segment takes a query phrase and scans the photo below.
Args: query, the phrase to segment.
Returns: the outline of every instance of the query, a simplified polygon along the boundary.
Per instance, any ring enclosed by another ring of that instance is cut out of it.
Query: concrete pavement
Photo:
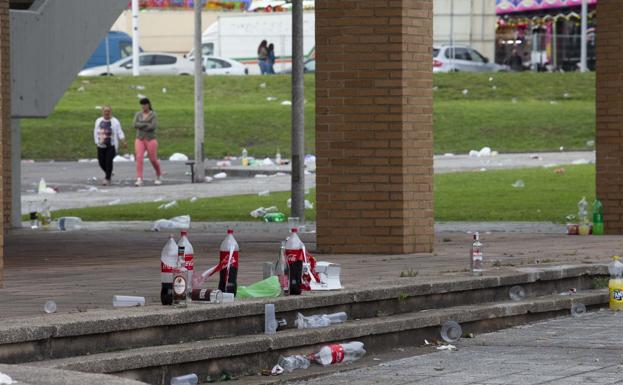
[[[544,384],[553,385],[582,385],[623,384],[623,362],[620,353],[623,348],[623,335],[618,332],[623,321],[623,315],[605,310],[574,318],[570,316],[539,323],[477,336],[473,339],[462,339],[456,343],[457,351],[438,351],[432,346],[416,356],[371,365],[367,367],[339,373],[302,382],[289,382],[293,385],[383,384],[390,385],[422,384],[431,385],[489,385],[493,384],[522,385]]]

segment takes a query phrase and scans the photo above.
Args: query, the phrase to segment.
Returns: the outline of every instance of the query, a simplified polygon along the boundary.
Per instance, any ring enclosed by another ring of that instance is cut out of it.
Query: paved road
[[[458,351],[450,352],[444,351],[411,357],[301,382],[292,383],[298,385],[378,384],[391,385],[421,384],[432,385],[485,385],[496,384],[519,385],[545,384],[552,385],[584,385],[623,384],[623,360],[620,353],[623,348],[623,334],[619,333],[623,319],[623,314],[604,311],[590,313],[578,318],[566,317],[478,336],[474,339],[463,339],[457,343]]]

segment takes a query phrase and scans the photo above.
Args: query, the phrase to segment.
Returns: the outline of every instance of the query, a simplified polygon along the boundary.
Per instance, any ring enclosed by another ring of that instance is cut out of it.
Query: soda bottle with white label
[[[319,352],[312,355],[312,358],[319,364],[325,366],[342,363],[352,362],[357,360],[364,356],[366,352],[364,348],[364,344],[361,342],[348,342],[350,343],[338,344],[332,344],[324,346]]]
[[[192,245],[188,239],[188,234],[187,230],[181,230],[181,238],[178,243],[178,246],[184,246],[185,253],[184,258],[184,264],[186,269],[188,273],[188,286],[189,286],[188,290],[192,293],[192,283],[194,267],[194,250]]]
[[[289,290],[289,295],[300,295],[302,290],[302,278],[304,258],[304,244],[298,236],[298,228],[292,228],[290,235],[286,241],[285,248],[285,252],[290,273]]]
[[[172,235],[171,235],[162,250],[161,255],[161,301],[162,305],[172,305],[173,301],[173,270],[177,263],[177,245]]]
[[[222,269],[220,270],[219,289],[220,290],[225,293],[233,293],[235,296],[237,289],[237,277],[239,258],[239,247],[233,235],[233,230],[228,229],[226,238],[221,242],[219,256]]]
[[[473,241],[470,253],[471,260],[470,261],[470,269],[473,275],[479,276],[483,274],[484,270],[483,257],[482,243],[480,241],[478,231],[473,236]]]
[[[178,246],[178,252],[177,265],[173,272],[173,305],[180,307],[186,307],[188,302],[187,298],[189,293],[188,290],[188,272],[185,266],[184,261],[185,251],[184,246]]]

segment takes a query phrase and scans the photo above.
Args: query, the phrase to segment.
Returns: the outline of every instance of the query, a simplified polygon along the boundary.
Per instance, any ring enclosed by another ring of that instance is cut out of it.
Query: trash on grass
[[[167,88],[165,87],[162,88],[162,93],[167,93]]]
[[[268,157],[265,158],[265,159],[261,161],[261,165],[264,166],[273,166],[276,164]]]
[[[113,295],[113,307],[130,307],[145,306],[145,297],[135,296]]]
[[[281,102],[281,105],[286,106],[291,106],[292,104],[292,102],[287,100],[285,100]]]
[[[254,298],[277,297],[281,296],[281,287],[278,280],[277,276],[272,276],[266,279],[255,283],[249,286],[238,286],[236,294],[237,298]]]
[[[525,186],[525,182],[522,180],[516,180],[512,185],[513,188],[524,188]]]
[[[264,190],[266,191],[262,191],[258,192],[258,196],[268,196],[270,195],[270,191],[268,190]]]
[[[197,201],[198,198],[196,197],[192,197],[190,200],[190,202],[194,202]]]
[[[265,99],[268,101],[275,101],[278,99],[275,97],[270,96]]]
[[[268,213],[263,216],[264,221],[267,222],[285,222],[286,218],[285,214],[281,212],[271,212],[273,213]]]
[[[213,176],[214,179],[223,179],[227,178],[227,173],[223,172],[219,173],[218,173]]]
[[[593,146],[595,145],[595,141],[593,140],[588,140],[586,143],[587,146]]]
[[[566,172],[565,168],[556,168],[555,170],[554,168],[554,173],[559,174],[564,174]]]
[[[463,95],[467,95],[469,92],[469,90],[468,89],[464,89],[462,92]]]
[[[168,209],[173,207],[177,207],[178,205],[177,201],[175,200],[167,203],[163,204],[158,207],[158,209]]]
[[[263,83],[262,83],[258,86],[261,88],[266,88],[267,84],[265,82]]]
[[[55,313],[57,310],[57,305],[54,301],[50,300],[44,304],[44,309],[45,313],[50,314]]]
[[[188,215],[184,215],[182,216],[174,217],[170,219],[162,219],[155,221],[152,227],[152,231],[156,231],[174,229],[190,229],[191,217]]]
[[[139,93],[139,94],[136,95],[138,99],[144,99],[147,97],[144,95]]]
[[[185,154],[179,153],[174,153],[169,157],[169,161],[187,161],[190,159]]]
[[[250,216],[255,217],[253,218],[258,218],[262,217],[268,213],[273,212],[275,212],[279,209],[275,206],[272,206],[267,208],[261,207],[260,207],[250,212]]]

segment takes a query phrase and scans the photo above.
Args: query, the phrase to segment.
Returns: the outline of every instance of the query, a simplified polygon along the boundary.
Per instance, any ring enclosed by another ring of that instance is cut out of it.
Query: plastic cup
[[[462,334],[462,328],[457,322],[453,321],[447,321],[442,324],[440,333],[443,340],[449,343],[452,343],[457,341],[461,338]]]
[[[514,286],[510,288],[509,293],[509,298],[514,301],[519,301],[524,299],[526,295],[525,290],[520,286]]]
[[[55,302],[51,300],[48,300],[44,305],[44,310],[47,314],[51,314],[56,312],[57,310],[57,306]]]
[[[575,303],[571,306],[571,310],[570,311],[572,316],[575,317],[579,317],[585,314],[587,310],[585,305],[581,303]]]

